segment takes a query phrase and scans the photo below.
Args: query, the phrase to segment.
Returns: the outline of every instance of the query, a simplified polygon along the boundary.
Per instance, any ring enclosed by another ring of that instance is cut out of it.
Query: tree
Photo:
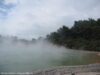
[[[81,49],[92,50],[100,51],[100,46],[97,44],[100,44],[100,19],[95,20],[90,18],[87,20],[83,20],[75,21],[73,26],[71,26],[73,27],[69,29],[68,27],[64,25],[55,32],[52,33],[47,36],[48,40],[54,43],[59,45],[63,45],[70,48],[78,49],[83,48]]]

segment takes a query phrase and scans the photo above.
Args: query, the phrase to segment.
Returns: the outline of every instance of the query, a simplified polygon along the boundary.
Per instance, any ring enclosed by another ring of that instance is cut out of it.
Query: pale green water
[[[84,53],[86,52],[81,52],[73,50],[69,50],[62,47],[61,48],[59,47],[54,46],[50,44],[45,43],[41,43],[29,45],[15,44],[3,43],[5,44],[0,44],[0,72],[32,72],[38,70],[44,69],[56,66],[74,65],[75,65],[95,63],[94,62],[98,61],[96,60],[100,60],[100,57],[98,57],[92,54]]]

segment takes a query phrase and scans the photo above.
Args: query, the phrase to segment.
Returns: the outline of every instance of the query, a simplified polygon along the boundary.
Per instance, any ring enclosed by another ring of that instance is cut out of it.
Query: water
[[[0,43],[0,72],[31,72],[39,70],[45,69],[56,66],[74,65],[79,65],[95,63],[98,60],[100,60],[100,57],[96,56],[96,55],[84,52],[76,51],[74,50],[70,50],[63,47],[58,47],[53,45],[46,42],[46,43],[41,42],[33,44],[28,45],[20,43],[11,43],[7,42],[5,43]]]

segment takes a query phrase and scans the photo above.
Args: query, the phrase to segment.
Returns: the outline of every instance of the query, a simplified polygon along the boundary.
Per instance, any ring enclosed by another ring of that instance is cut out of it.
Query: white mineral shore
[[[74,66],[63,66],[52,68],[47,70],[37,71],[39,72],[34,72],[31,74],[28,75],[100,75],[100,64],[88,64],[90,65],[86,65]]]
[[[82,73],[77,73],[74,75],[100,75],[100,72],[84,72]],[[70,74],[63,74],[66,75],[72,75]]]

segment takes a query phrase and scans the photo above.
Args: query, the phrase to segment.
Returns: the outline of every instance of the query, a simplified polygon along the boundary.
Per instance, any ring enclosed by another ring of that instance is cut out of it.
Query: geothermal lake
[[[100,57],[95,55],[96,54],[90,53],[88,53],[80,51],[67,49],[63,47],[58,47],[49,43],[46,42],[46,43],[41,42],[33,44],[28,45],[20,43],[11,43],[8,42],[4,43],[0,43],[0,72],[31,72],[35,71],[49,68],[57,66],[75,65],[77,65],[90,64],[98,62],[100,59]]]

